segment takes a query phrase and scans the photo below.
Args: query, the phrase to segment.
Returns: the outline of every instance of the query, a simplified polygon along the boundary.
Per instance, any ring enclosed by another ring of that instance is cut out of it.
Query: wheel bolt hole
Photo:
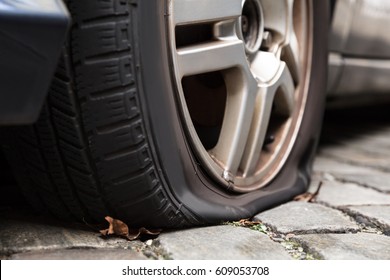
[[[247,0],[244,2],[243,9],[240,24],[241,28],[240,32],[245,43],[246,52],[249,54],[254,54],[260,49],[263,38],[263,32],[264,26],[262,9],[261,4],[259,0]]]
[[[247,16],[243,15],[241,19],[242,31],[242,32],[244,36],[244,38],[247,38],[249,29],[249,21]]]

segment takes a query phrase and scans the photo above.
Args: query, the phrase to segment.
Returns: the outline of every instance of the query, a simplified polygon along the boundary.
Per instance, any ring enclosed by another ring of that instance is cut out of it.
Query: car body
[[[338,97],[342,96],[347,97],[351,95],[365,95],[365,100],[378,98],[378,95],[383,94],[388,95],[390,87],[390,34],[388,30],[390,23],[389,13],[390,11],[390,2],[381,0],[339,0],[336,1],[331,24],[331,29],[329,41],[329,68],[328,93],[330,97]],[[350,98],[349,102],[353,102]]]
[[[48,88],[64,41],[70,20],[70,16],[61,0],[50,1],[42,0],[0,0],[0,117],[0,125],[12,125],[32,123],[38,118],[43,103],[46,97]]]

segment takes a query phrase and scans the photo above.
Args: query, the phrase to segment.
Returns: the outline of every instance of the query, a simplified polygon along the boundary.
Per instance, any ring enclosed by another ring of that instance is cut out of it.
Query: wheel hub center
[[[243,0],[243,5],[242,14],[239,23],[239,30],[241,37],[245,43],[245,47],[247,54],[254,54],[259,51],[262,42],[264,29],[264,21],[263,12],[260,0]]]

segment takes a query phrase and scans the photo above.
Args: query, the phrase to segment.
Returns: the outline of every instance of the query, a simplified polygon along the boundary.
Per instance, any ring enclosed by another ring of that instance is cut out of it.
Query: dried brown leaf
[[[320,181],[317,189],[314,194],[309,192],[296,196],[294,199],[294,201],[310,202],[314,202],[319,193],[323,183],[324,182]]]
[[[302,194],[295,197],[294,200],[295,201],[309,202],[309,201],[313,199],[313,194],[308,192],[303,194]]]
[[[290,233],[285,236],[285,237],[287,241],[288,241],[296,236],[295,235],[295,234]]]
[[[236,223],[240,226],[246,227],[250,227],[261,224],[261,222],[259,221],[252,221],[248,219],[242,219]]]
[[[128,226],[123,222],[117,219],[113,219],[112,217],[106,216],[105,218],[106,220],[109,224],[109,228],[104,230],[99,231],[104,235],[106,236],[109,235],[113,235],[125,237],[128,235],[129,231]]]
[[[130,231],[127,237],[130,241],[135,240],[142,236],[148,235],[155,236],[159,235],[161,232],[161,230],[149,230],[143,227],[141,228],[136,230],[134,229],[130,230]]]
[[[162,230],[149,230],[143,227],[139,229],[129,229],[129,228],[125,223],[120,220],[107,216],[108,217],[104,217],[109,224],[109,228],[108,229],[100,230],[100,233],[105,236],[110,236],[112,235],[125,238],[131,241],[138,239],[143,236],[145,235],[149,235],[156,236],[160,234]]]

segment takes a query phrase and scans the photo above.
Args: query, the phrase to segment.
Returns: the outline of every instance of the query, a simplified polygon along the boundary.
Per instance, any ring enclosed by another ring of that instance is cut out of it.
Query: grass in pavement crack
[[[271,240],[278,243],[282,245],[289,254],[291,256],[295,259],[300,260],[316,260],[321,258],[304,250],[304,248],[297,242],[290,239],[296,235],[292,234],[281,234],[272,230],[272,229],[259,221],[253,221],[246,219],[238,221],[225,223],[225,225],[229,225],[237,227],[243,227],[248,228],[252,230],[260,232],[269,236]]]

